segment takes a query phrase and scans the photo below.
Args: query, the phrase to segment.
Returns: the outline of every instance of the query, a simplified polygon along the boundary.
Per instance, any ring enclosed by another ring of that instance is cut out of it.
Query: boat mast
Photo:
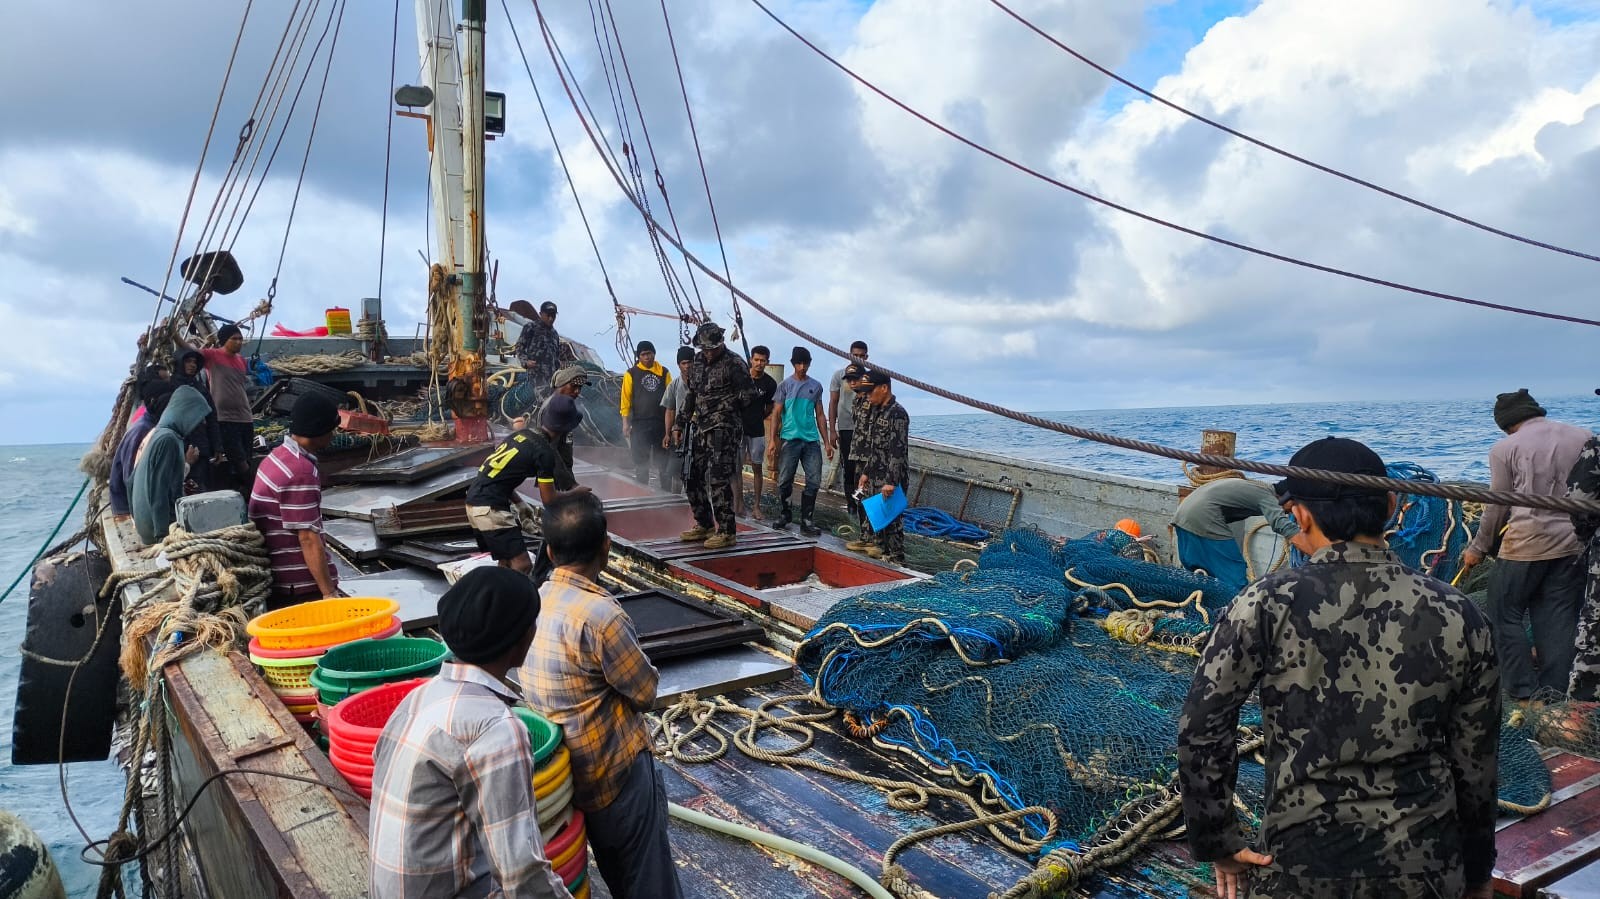
[[[422,76],[432,95],[428,119],[430,145],[432,198],[435,214],[436,261],[449,273],[454,273],[463,254],[457,252],[457,244],[463,232],[461,66],[456,50],[456,24],[450,4],[437,0],[414,0]]]
[[[478,367],[481,380],[480,327],[487,334],[484,239],[483,241],[485,132],[484,115],[484,40],[485,0],[462,0],[462,30],[466,41],[462,90],[463,204],[465,213],[463,243],[466,255],[461,260],[460,312],[462,324],[463,350],[478,355]]]

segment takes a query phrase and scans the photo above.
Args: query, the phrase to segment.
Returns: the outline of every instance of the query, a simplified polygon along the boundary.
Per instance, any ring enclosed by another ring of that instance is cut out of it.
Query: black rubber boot
[[[780,500],[780,513],[778,519],[773,523],[773,527],[780,530],[786,530],[793,520],[793,513],[787,497]]]
[[[807,537],[817,537],[820,533],[820,529],[813,523],[813,519],[816,496],[803,493],[801,503],[801,516],[800,533]]]

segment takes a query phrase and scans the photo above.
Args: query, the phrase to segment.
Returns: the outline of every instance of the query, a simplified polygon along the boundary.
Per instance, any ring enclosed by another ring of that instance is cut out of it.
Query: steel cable
[[[1525,244],[1554,252],[1600,263],[1600,255],[1594,255],[1530,238],[1492,226],[1296,154],[1266,141],[1240,131],[1177,103],[1129,80],[1091,59],[1046,31],[999,0],[988,1],[1024,26],[1055,46],[1106,77],[1151,100],[1202,123],[1267,151],[1327,174],[1476,229]]]
[[[1254,255],[1360,282],[1451,302],[1576,324],[1600,327],[1600,320],[1532,309],[1462,296],[1368,275],[1280,253],[1179,224],[1102,197],[1058,179],[1007,156],[937,121],[897,98],[851,69],[800,33],[773,12],[760,0],[749,0],[782,28],[816,54],[862,86],[919,120],[949,137],[989,157],[1031,177],[1092,202],[1161,227]]]
[[[1195,452],[1069,425],[960,394],[908,376],[873,362],[866,365],[925,392],[1038,428],[1109,445],[1196,464],[1287,477],[1301,477],[1319,481],[1402,493],[1566,512],[1600,513],[1600,502],[1578,500],[1560,496],[1536,495],[1449,484],[1423,482],[1267,463],[1230,456]],[[784,319],[723,277],[676,240],[652,219],[654,227],[701,271],[737,295],[771,321],[800,338],[843,359],[853,359],[846,350],[823,340]],[[598,139],[579,108],[571,87],[557,67],[563,86],[591,142],[599,149]],[[556,54],[553,37],[537,0],[533,0],[547,47],[553,60]],[[609,167],[613,178],[631,204],[643,211],[619,173]]]

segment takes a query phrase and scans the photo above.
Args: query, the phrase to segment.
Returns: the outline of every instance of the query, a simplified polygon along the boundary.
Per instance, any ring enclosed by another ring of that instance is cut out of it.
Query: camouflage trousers
[[[1464,872],[1458,868],[1453,871],[1404,876],[1361,878],[1322,878],[1302,876],[1268,868],[1254,870],[1248,881],[1248,899],[1365,899],[1459,899],[1465,893]]]
[[[686,479],[686,491],[697,525],[731,535],[735,532],[732,482],[738,471],[742,430],[736,427],[711,430],[695,430],[691,441],[689,470]]]
[[[905,540],[902,515],[874,534],[875,541],[882,551],[885,560],[898,564],[905,564]]]
[[[1574,658],[1569,682],[1568,695],[1571,700],[1587,702],[1600,701],[1600,552],[1591,544],[1585,557],[1587,574],[1584,601],[1580,610]]]

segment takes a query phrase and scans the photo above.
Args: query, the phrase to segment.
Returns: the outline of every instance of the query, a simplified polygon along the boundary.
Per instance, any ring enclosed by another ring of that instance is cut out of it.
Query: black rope
[[[1260,462],[1229,456],[1195,452],[1078,427],[1021,412],[950,391],[903,374],[874,362],[868,366],[925,392],[1028,425],[1087,440],[1200,465],[1287,477],[1299,477],[1325,482],[1410,494],[1566,512],[1600,513],[1600,502],[1462,486],[1347,473]],[[853,359],[846,349],[835,346],[785,320],[719,274],[683,246],[676,243],[660,224],[652,221],[655,228],[706,275],[731,290],[760,313],[798,337],[844,359]],[[598,150],[598,139],[577,105],[571,86],[562,75],[563,86],[587,134]],[[547,47],[553,60],[556,54],[554,38],[540,10],[539,0],[534,1]],[[613,178],[631,204],[640,207],[619,173],[608,166]]]
[[[1121,76],[1058,39],[999,0],[989,1],[1021,24],[1058,48],[1107,77],[1145,97],[1204,124],[1265,150],[1314,169],[1476,229],[1528,245],[1574,257],[1600,262],[1600,256],[1566,248],[1513,233],[1447,210],[1413,197],[1301,156],[1273,144],[1240,131],[1157,94]]]
[[[722,262],[726,281],[731,284],[731,272],[701,148],[683,73],[672,30],[665,0],[661,0],[660,7],[688,122]],[[749,348],[737,292],[730,290],[732,310],[746,358],[749,358]]]
[[[1600,320],[1538,310],[1456,295],[1350,271],[1268,250],[1185,226],[1107,199],[1067,183],[1010,158],[942,124],[895,97],[854,71],[804,36],[771,11],[761,0],[749,0],[778,25],[811,50],[846,75],[882,98],[931,127],[989,157],[1031,177],[1095,203],[1165,228],[1261,257],[1365,283],[1451,302],[1576,324],[1600,327]]]

